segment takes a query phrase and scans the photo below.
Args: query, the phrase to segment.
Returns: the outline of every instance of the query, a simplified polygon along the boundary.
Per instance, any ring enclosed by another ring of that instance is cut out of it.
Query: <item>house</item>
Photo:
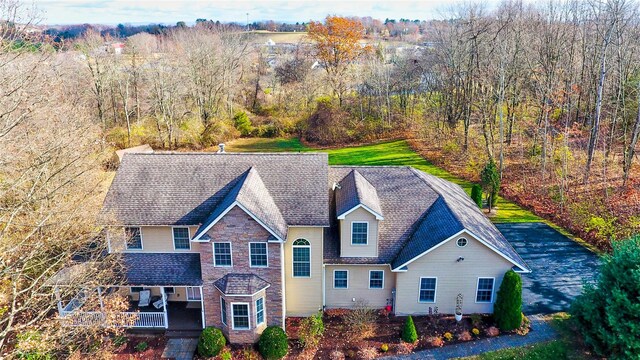
[[[131,296],[133,303],[145,289],[169,304],[156,311],[140,308],[131,326],[169,328],[175,323],[188,321],[197,327],[212,326],[220,328],[232,343],[253,343],[267,325],[285,326],[287,316],[308,316],[322,309],[364,306],[379,308],[390,306],[396,315],[440,313],[454,313],[460,297],[463,313],[491,313],[497,290],[506,271],[529,272],[529,268],[502,235],[460,187],[447,181],[406,166],[329,166],[327,153],[126,153],[103,203],[102,218],[108,228],[109,252],[121,254],[126,267],[126,286],[116,289]],[[63,316],[83,312],[77,301],[59,305]]]

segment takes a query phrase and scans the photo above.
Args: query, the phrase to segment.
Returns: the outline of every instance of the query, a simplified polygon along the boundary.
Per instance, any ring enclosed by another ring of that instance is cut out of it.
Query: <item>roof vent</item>
[[[332,187],[333,187],[334,192],[337,189],[341,189],[341,187],[339,183],[335,182],[334,182]]]
[[[218,153],[225,153],[225,144],[223,143],[219,143],[219,148]]]

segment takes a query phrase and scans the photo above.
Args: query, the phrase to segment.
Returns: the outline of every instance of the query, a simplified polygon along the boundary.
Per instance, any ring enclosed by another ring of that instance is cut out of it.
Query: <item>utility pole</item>
[[[246,30],[248,33],[249,29],[249,14],[247,11],[246,16]]]

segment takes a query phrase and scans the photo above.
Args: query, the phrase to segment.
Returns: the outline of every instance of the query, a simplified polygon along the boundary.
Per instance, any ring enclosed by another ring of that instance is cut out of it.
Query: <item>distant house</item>
[[[116,43],[112,43],[111,46],[115,55],[120,55],[124,51],[125,45],[124,43],[120,42],[114,42]]]
[[[328,154],[194,153],[129,153],[125,154],[104,202],[103,219],[108,228],[109,252],[121,254],[126,267],[126,286],[116,290],[130,296],[136,318],[131,327],[173,329],[185,324],[194,328],[213,326],[220,328],[232,343],[253,343],[267,325],[285,326],[286,316],[308,316],[322,309],[353,308],[361,303],[373,308],[389,307],[397,315],[440,313],[454,313],[459,298],[464,313],[492,313],[498,287],[506,271],[530,272],[529,268],[503,236],[459,186],[410,167],[402,166],[328,166]],[[61,316],[85,319],[78,301],[62,299],[59,305]],[[114,291],[107,286],[97,292]]]

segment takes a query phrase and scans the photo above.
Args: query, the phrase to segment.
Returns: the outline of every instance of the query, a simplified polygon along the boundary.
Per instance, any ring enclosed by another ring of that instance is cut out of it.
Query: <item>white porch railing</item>
[[[59,316],[66,321],[68,326],[94,326],[99,325],[132,328],[167,328],[164,312],[123,312],[107,315],[101,312],[62,311]]]

